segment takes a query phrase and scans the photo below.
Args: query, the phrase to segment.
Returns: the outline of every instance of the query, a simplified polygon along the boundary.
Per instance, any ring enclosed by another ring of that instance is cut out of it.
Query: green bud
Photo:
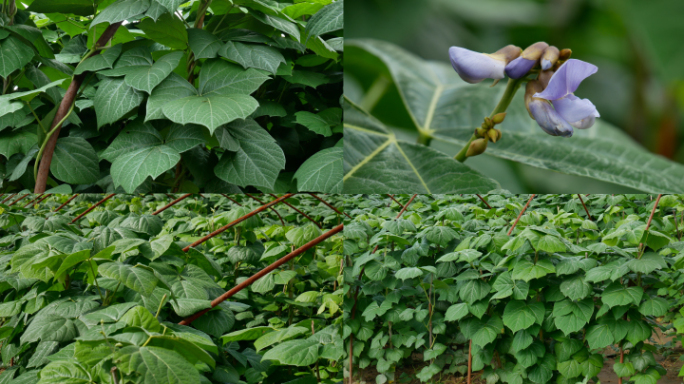
[[[470,145],[467,151],[466,156],[469,157],[476,156],[481,154],[485,152],[486,148],[487,148],[488,140],[484,138],[480,138],[473,141]]]
[[[503,113],[499,113],[493,116],[492,120],[495,125],[500,124],[503,122],[506,116],[506,112],[501,112]]]
[[[475,133],[476,136],[479,137],[486,137],[488,130],[484,125],[481,127],[476,128]]]
[[[494,125],[494,123],[491,118],[487,117],[485,117],[483,127],[486,126],[487,129],[491,129]]]
[[[494,129],[492,129],[487,132],[488,139],[494,143],[495,143],[500,139],[502,134],[500,130]]]

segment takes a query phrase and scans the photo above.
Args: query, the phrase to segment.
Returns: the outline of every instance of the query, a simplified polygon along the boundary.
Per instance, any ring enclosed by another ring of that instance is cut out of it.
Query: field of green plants
[[[678,375],[683,362],[677,360],[682,353],[680,333],[684,333],[683,305],[684,269],[684,201],[681,195],[491,195],[483,196],[469,195],[395,196],[396,201],[381,195],[351,197],[353,221],[345,226],[344,252],[349,262],[344,271],[344,316],[345,368],[353,371],[352,383],[454,383],[459,382],[569,384],[592,382],[649,384],[682,382]]]
[[[112,383],[288,383],[292,384],[335,383],[342,379],[342,280],[343,242],[341,234],[343,215],[333,210],[340,199],[334,196],[312,195],[256,196],[244,195],[150,195],[2,196],[0,206],[0,383],[22,384],[33,383]],[[252,276],[267,273],[255,281]],[[177,203],[162,211],[173,200]]]

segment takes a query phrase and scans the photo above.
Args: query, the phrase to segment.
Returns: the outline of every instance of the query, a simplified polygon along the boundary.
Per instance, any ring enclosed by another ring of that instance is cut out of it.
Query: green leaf
[[[156,22],[150,18],[146,18],[139,23],[138,27],[145,32],[146,36],[158,43],[173,49],[183,50],[187,48],[188,42],[188,34],[184,24],[179,18],[175,16],[173,12],[163,14]]]
[[[216,57],[223,44],[219,38],[209,32],[202,29],[192,28],[187,30],[189,45],[196,59],[211,59]]]
[[[293,84],[299,84],[307,86],[312,88],[316,88],[321,85],[329,83],[330,81],[326,75],[321,73],[310,71],[297,70],[293,70],[291,75],[282,75],[281,77],[287,81]]]
[[[142,306],[136,306],[129,310],[122,316],[121,316],[119,321],[130,326],[140,327],[153,332],[161,331],[162,328],[159,322],[149,310]]]
[[[118,358],[124,360],[124,368],[119,367],[127,374],[136,373],[140,375],[142,380],[146,383],[159,384],[165,383],[172,384],[184,384],[188,383],[197,384],[201,383],[199,371],[191,364],[179,353],[168,349],[151,346],[139,347],[128,347],[121,349],[118,353]],[[125,352],[133,352],[129,356]]]
[[[470,280],[463,284],[459,292],[459,295],[461,299],[470,304],[472,304],[486,297],[489,292],[490,288],[489,284],[481,280],[477,279],[475,280]]]
[[[73,340],[79,333],[77,324],[78,320],[70,319],[54,314],[47,316],[36,316],[29,324],[26,328],[20,339],[22,344],[38,341],[50,341],[65,342]]]
[[[179,7],[179,6],[185,2],[185,0],[155,0],[155,1],[163,6],[167,9],[169,13],[174,13]]]
[[[315,364],[318,359],[318,350],[320,345],[317,341],[303,340],[292,340],[290,341],[286,341],[276,346],[272,349],[266,352],[263,356],[263,360],[274,360],[279,362],[284,365],[307,366]]]
[[[522,329],[526,329],[535,323],[535,322],[541,324],[544,316],[544,305],[540,302],[535,302],[530,304],[523,301],[512,300],[508,302],[504,310],[503,319],[504,324],[514,333]]]
[[[77,66],[77,67],[74,71],[74,76],[88,71],[95,72],[104,69],[110,69],[121,54],[123,45],[122,44],[118,44],[97,55],[93,56],[87,59]]]
[[[163,81],[153,90],[148,99],[146,106],[146,114],[145,121],[162,119],[166,119],[161,108],[168,102],[180,99],[198,94],[196,90],[188,81],[177,74],[173,73]]]
[[[529,115],[524,105],[524,92],[518,92],[507,111],[506,121],[503,125],[504,137],[496,143],[489,146],[486,153],[495,156],[529,165],[562,173],[588,177],[649,192],[668,192],[675,193],[684,189],[684,166],[648,152],[634,143],[626,134],[604,122],[598,122],[592,129],[576,130],[572,138],[566,139],[545,135]],[[378,76],[387,72],[397,87],[405,108],[411,117],[417,130],[438,140],[452,145],[463,146],[471,136],[473,131],[491,111],[503,92],[503,87],[490,88],[488,84],[470,85],[461,80],[448,63],[437,63],[425,61],[390,43],[366,39],[355,39],[345,41],[346,57],[366,57],[370,54],[381,61],[382,65],[376,67],[376,74],[365,72],[369,76]],[[409,193],[421,193],[421,189],[414,189]],[[352,67],[360,64],[352,63],[344,69]],[[363,60],[365,66],[370,60]]]
[[[344,27],[344,11],[343,0],[339,0],[328,5],[318,12],[308,21],[305,32],[306,39],[305,44],[312,37],[316,37],[323,34],[343,29]]]
[[[261,326],[263,327],[258,327],[242,329],[228,334],[221,337],[224,345],[231,342],[249,340],[256,340],[267,333],[275,330],[271,327]]]
[[[630,362],[622,363],[616,362],[613,366],[614,371],[617,375],[619,377],[629,377],[633,375],[634,375],[635,371],[633,364]]]
[[[9,302],[0,303],[0,318],[10,318],[20,313],[23,303],[20,301],[11,301]]]
[[[41,378],[39,382],[42,384],[87,384],[92,382],[91,377],[84,367],[76,362],[70,361],[56,361],[48,364],[40,371]]]
[[[96,152],[89,142],[82,138],[78,137],[62,137],[57,140],[53,159],[50,166],[50,170],[57,179],[64,182],[74,184],[92,184],[100,179],[99,159]]]
[[[659,297],[649,297],[639,305],[639,312],[646,316],[652,316],[657,317],[664,316],[670,308],[670,303],[666,299]]]
[[[267,71],[275,75],[281,63],[286,63],[285,59],[279,50],[265,45],[251,45],[230,41],[220,49],[218,53],[219,55],[239,64],[244,68],[255,68]]]
[[[144,94],[127,85],[123,79],[109,78],[104,78],[99,85],[94,100],[94,105],[97,117],[98,128],[108,124],[114,123],[141,104],[144,98]]]
[[[67,272],[71,268],[90,258],[90,250],[86,249],[66,256],[55,274],[58,277]]]
[[[588,299],[578,302],[573,302],[567,299],[555,303],[553,311],[554,321],[555,325],[566,335],[581,330],[591,319],[594,309],[593,299]]]
[[[0,41],[0,56],[3,60],[0,60],[0,77],[6,78],[13,72],[22,68],[31,61],[35,54],[34,50],[29,46],[25,44],[17,37],[13,36],[9,36],[8,38]]]
[[[199,94],[203,96],[215,94],[220,95],[242,94],[247,95],[252,93],[258,89],[264,82],[270,79],[266,72],[251,68],[246,70],[237,65],[225,61],[221,59],[207,60],[203,66],[199,78]]]
[[[563,281],[560,286],[561,293],[565,296],[575,301],[580,300],[584,298],[590,294],[593,290],[591,284],[585,281],[582,276],[577,276],[570,278]]]
[[[298,191],[305,191],[327,193],[342,193],[343,189],[343,184],[342,180],[343,174],[343,147],[334,147],[322,150],[318,152],[305,161],[294,174],[293,178],[297,180],[297,187]]]
[[[105,263],[99,266],[99,271],[103,276],[111,278],[121,282],[127,287],[132,289],[146,296],[150,296],[157,284],[158,280],[153,273],[143,268],[133,266],[121,263],[122,262],[112,262],[108,263]]]
[[[626,264],[627,267],[634,272],[640,272],[638,273],[648,274],[656,270],[660,269],[667,268],[667,264],[661,255],[651,252],[649,252],[642,255],[641,259],[635,259],[629,260]]]
[[[299,29],[294,23],[284,19],[256,11],[251,13],[253,17],[263,23],[290,35],[296,40],[299,41],[300,39],[300,34]]]
[[[307,111],[300,111],[295,113],[297,123],[306,127],[313,132],[317,133],[323,136],[327,137],[332,135],[332,131],[329,125],[326,120],[315,114]]]
[[[273,188],[280,171],[285,168],[285,156],[282,149],[268,132],[262,128],[252,119],[231,123],[227,128],[232,137],[239,141],[241,147],[235,152],[226,152],[213,171],[221,179],[232,184],[244,187],[252,185],[259,187]]]
[[[415,267],[407,267],[399,270],[395,273],[395,277],[402,280],[403,281],[407,279],[410,279],[418,277],[423,275],[423,271],[419,268]]]
[[[36,0],[31,3],[28,10],[32,12],[48,14],[49,13],[69,13],[81,16],[89,16],[94,14],[96,9],[93,0]]]
[[[126,84],[138,90],[144,91],[150,94],[155,87],[157,86],[171,74],[180,62],[180,60],[183,56],[183,52],[178,51],[163,56],[151,66],[147,67],[131,67],[126,74],[125,79]]]
[[[550,253],[559,252],[563,252],[567,249],[558,237],[550,235],[545,235],[540,237],[536,245],[536,249],[540,251],[544,251]]]
[[[212,134],[219,126],[224,125],[238,119],[245,119],[255,111],[258,106],[258,102],[250,96],[237,94],[224,96],[213,95],[207,96],[192,96],[166,103],[162,108],[164,115],[171,120],[180,124],[197,124],[207,127]]]
[[[643,290],[641,287],[637,286],[630,287],[624,286],[618,282],[614,282],[605,289],[601,298],[602,302],[610,307],[633,304],[638,305],[640,302],[643,295]]]
[[[499,187],[495,182],[464,165],[437,151],[414,144],[398,140],[383,124],[346,100],[344,111],[344,193],[485,193]],[[392,163],[392,168],[386,165]]]
[[[452,305],[448,308],[445,314],[445,321],[457,321],[464,317],[469,313],[468,308],[466,303],[460,303]]]
[[[495,340],[497,336],[502,332],[503,324],[500,318],[496,316],[489,318],[488,322],[479,325],[481,325],[475,333],[472,338],[473,344],[474,344],[480,347],[483,347]]]
[[[294,326],[289,328],[277,330],[273,332],[268,333],[258,338],[254,343],[257,352],[267,347],[280,342],[291,339],[300,335],[305,334],[310,331],[306,328]]]
[[[603,348],[614,343],[614,337],[608,324],[603,324],[590,326],[587,330],[586,338],[589,345],[591,349],[598,349]]]
[[[536,278],[540,278],[547,275],[547,274],[555,272],[555,268],[552,263],[547,260],[539,260],[535,265],[531,262],[526,260],[522,260],[516,264],[513,270],[512,277],[515,280],[523,280],[526,282]]]
[[[156,178],[163,173],[174,167],[181,159],[180,154],[172,148],[163,145],[159,146],[138,149],[117,158],[111,168],[111,175],[115,186],[122,186],[127,193],[131,193],[149,177]]]
[[[133,19],[144,14],[150,6],[150,0],[120,0],[104,8],[95,18],[94,18],[90,25],[91,28],[96,25],[102,23],[107,22],[111,24],[118,22],[122,22],[126,20]]]

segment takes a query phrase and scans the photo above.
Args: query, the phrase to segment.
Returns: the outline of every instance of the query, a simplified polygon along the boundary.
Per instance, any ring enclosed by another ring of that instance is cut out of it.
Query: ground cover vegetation
[[[445,195],[359,196],[345,233],[344,334],[347,372],[354,371],[353,382],[446,383],[468,381],[516,384],[573,383],[602,380],[621,383],[654,384],[660,380],[676,383],[681,362],[670,364],[682,352],[679,333],[684,332],[682,288],[684,205],[681,195],[498,195]]]
[[[0,383],[289,383],[293,384],[334,383],[341,379],[342,335],[342,241],[340,224],[343,216],[312,195],[286,195],[276,198],[266,195],[188,195],[148,195],[43,195],[3,197],[0,212]],[[286,255],[295,255],[273,270],[265,268]],[[334,197],[319,195],[321,199],[334,204]],[[253,282],[252,275],[269,272]],[[221,227],[238,222],[221,233]]]

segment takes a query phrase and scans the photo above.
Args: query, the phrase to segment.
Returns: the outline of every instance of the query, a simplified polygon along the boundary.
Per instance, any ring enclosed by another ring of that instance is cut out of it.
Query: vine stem
[[[486,205],[488,209],[492,209],[492,208],[484,198],[478,194],[475,195]]]
[[[79,220],[94,209],[108,200],[116,195],[117,194],[111,194],[109,195],[92,206],[72,220],[70,224],[72,224],[78,221]]]
[[[472,341],[471,339],[469,343],[468,358],[467,377],[467,384],[471,384],[472,364]]]
[[[525,78],[517,79],[513,79],[509,78],[506,88],[499,102],[492,112],[489,117],[491,118],[495,115],[499,113],[505,112],[512,100],[515,94]],[[469,140],[453,159],[455,159],[460,162],[464,162],[467,157],[467,152],[469,147],[472,142],[478,138],[474,132]]]
[[[87,71],[73,77],[71,82],[60,104],[53,120],[52,130],[54,131],[46,141],[44,153],[40,160],[40,164],[36,177],[36,183],[34,193],[44,193],[46,189],[48,177],[49,177],[50,167],[57,141],[63,122],[73,108],[77,94],[87,75]],[[91,56],[97,55],[102,51],[98,48],[105,47],[110,40],[122,24],[122,22],[110,24],[100,37],[94,47],[98,51],[92,52]],[[35,163],[39,162],[38,158]]]
[[[659,194],[657,197],[655,202],[648,220],[647,225],[644,232],[648,232],[649,229],[654,215],[657,208],[660,200],[663,194]],[[640,243],[639,248],[639,254],[638,259],[640,259],[645,249],[644,243]]]
[[[249,286],[259,279],[286,263],[334,235],[343,231],[345,225],[341,224],[312,240],[258,272],[211,302],[211,308],[207,308],[188,317],[179,323],[181,325],[188,325],[221,303],[239,292],[243,289]]]
[[[532,194],[529,199],[528,201],[519,214],[512,226],[507,235],[510,236],[512,232],[517,224],[517,223],[528,207],[533,198],[537,195],[533,194]]]
[[[593,221],[593,219],[588,210],[581,196],[581,194],[577,194],[578,197],[581,202],[588,217],[590,221]]]

